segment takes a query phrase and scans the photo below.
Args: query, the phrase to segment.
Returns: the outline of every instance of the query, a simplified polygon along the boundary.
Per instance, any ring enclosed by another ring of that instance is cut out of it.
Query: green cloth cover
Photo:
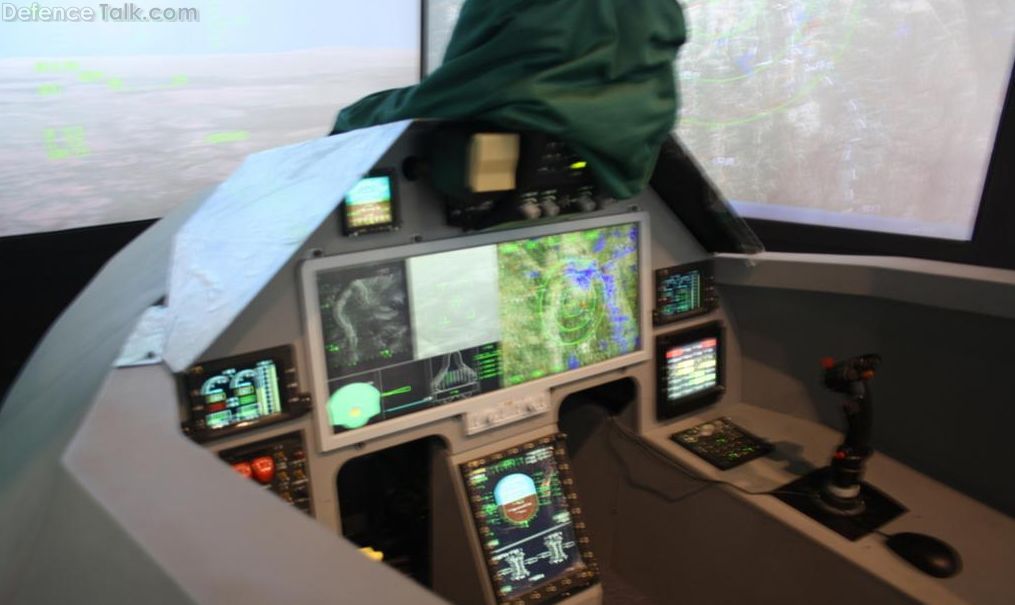
[[[557,136],[586,159],[603,187],[616,198],[636,196],[649,181],[660,146],[673,128],[678,104],[673,64],[678,49],[685,40],[685,25],[681,9],[675,0],[466,0],[441,66],[418,85],[375,93],[342,110],[338,116],[332,134],[409,118],[475,119],[512,130],[533,130]]]

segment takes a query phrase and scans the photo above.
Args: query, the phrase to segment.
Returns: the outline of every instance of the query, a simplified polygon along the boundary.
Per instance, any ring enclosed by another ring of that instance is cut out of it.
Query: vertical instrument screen
[[[360,180],[346,195],[343,201],[343,232],[347,235],[391,230],[397,225],[397,202],[395,183],[395,176],[392,171],[370,175]]]
[[[657,389],[657,418],[662,419],[672,418],[686,412],[718,401],[724,392],[722,323],[712,322],[679,332],[672,332],[658,336],[656,341]]]
[[[570,488],[572,481],[568,473],[563,438],[556,436],[461,465],[463,474],[473,507],[474,518],[485,553],[491,578],[498,602],[515,602],[522,599],[527,603],[537,603],[557,598],[562,594],[593,583],[598,573],[581,522],[576,517],[576,497]]]
[[[672,402],[714,387],[718,384],[718,338],[710,337],[685,344],[675,345],[666,351],[665,360],[667,371],[667,398]]]

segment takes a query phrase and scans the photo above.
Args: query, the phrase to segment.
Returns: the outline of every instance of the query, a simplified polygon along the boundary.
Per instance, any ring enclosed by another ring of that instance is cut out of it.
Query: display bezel
[[[365,234],[390,232],[399,229],[401,221],[401,214],[397,171],[390,168],[382,168],[372,170],[363,176],[357,184],[365,179],[383,177],[387,178],[389,184],[391,221],[387,223],[364,226],[355,226],[350,223],[347,199],[343,197],[339,212],[343,236],[353,237]]]
[[[321,451],[327,451],[359,443],[458,415],[486,404],[510,401],[547,393],[552,388],[604,372],[646,361],[651,357],[651,313],[653,288],[649,240],[649,225],[647,212],[630,212],[589,219],[563,219],[557,222],[435,241],[306,260],[299,268],[306,337],[305,344],[315,402],[314,415]],[[336,434],[329,422],[326,405],[330,396],[322,322],[319,311],[319,296],[316,275],[321,272],[381,262],[404,261],[411,257],[420,256],[588,229],[631,224],[638,224],[639,296],[639,349],[611,359],[540,378],[514,386],[505,386],[497,390]]]
[[[587,528],[574,486],[574,480],[569,459],[567,455],[565,435],[558,433],[459,464],[461,476],[470,505],[470,512],[476,532],[476,537],[482,548],[484,563],[496,602],[500,604],[526,603],[536,605],[554,601],[598,583],[598,565],[592,552]],[[550,444],[562,487],[567,502],[574,533],[578,543],[578,551],[584,567],[539,585],[524,593],[509,597],[499,595],[495,568],[491,564],[493,554],[483,536],[484,527],[480,496],[470,484],[469,473],[478,468],[495,463],[507,457],[513,457]]]
[[[715,321],[680,331],[657,335],[655,352],[656,358],[656,419],[660,421],[670,419],[692,411],[718,402],[725,391],[724,328],[722,322]],[[667,401],[668,385],[668,372],[666,352],[673,347],[692,343],[710,337],[715,338],[717,342],[716,351],[717,358],[716,385],[707,389],[688,395],[676,401]]]
[[[195,441],[201,443],[292,419],[309,412],[309,403],[299,391],[292,344],[275,347],[227,357],[214,359],[198,363],[178,375],[178,383],[184,403],[184,419],[181,426],[185,434]],[[202,412],[205,403],[198,392],[190,382],[197,374],[210,375],[228,368],[250,366],[268,359],[274,361],[277,367],[281,408],[279,413],[211,430],[200,422],[208,415]]]
[[[712,261],[702,261],[691,263],[654,270],[655,306],[653,313],[653,320],[655,325],[665,325],[711,312],[716,308],[714,268]],[[672,314],[663,314],[661,310],[664,302],[660,288],[662,280],[674,275],[685,274],[694,271],[698,271],[701,279],[699,286],[701,299],[699,308],[682,313]]]

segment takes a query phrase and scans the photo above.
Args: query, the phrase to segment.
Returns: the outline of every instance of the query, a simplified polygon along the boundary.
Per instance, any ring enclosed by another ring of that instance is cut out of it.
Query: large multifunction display
[[[603,366],[635,352],[644,354],[642,302],[644,215],[630,213],[612,221],[600,219],[379,251],[372,253],[310,260],[303,267],[303,283],[318,410],[324,449],[345,444],[344,433],[370,425],[380,425],[404,415],[426,412],[434,419],[460,413],[446,404],[518,385],[534,386],[539,381]],[[456,244],[468,246],[427,254],[418,253]],[[575,230],[575,225],[594,225]],[[369,262],[356,262],[368,255]]]
[[[480,541],[482,545],[497,603],[542,603],[556,600],[562,596],[594,583],[598,573],[575,494],[562,436],[549,437],[463,464],[462,471]]]

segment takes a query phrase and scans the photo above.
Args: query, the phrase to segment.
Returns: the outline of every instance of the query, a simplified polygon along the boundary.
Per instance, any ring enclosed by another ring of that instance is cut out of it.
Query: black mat
[[[812,472],[773,491],[772,495],[794,508],[850,540],[855,541],[891,521],[908,510],[899,503],[868,483],[862,483],[860,497],[864,503],[863,511],[855,515],[847,516],[830,512],[820,501],[818,491],[825,482],[829,471],[827,467]]]
[[[660,605],[625,580],[618,574],[608,569],[600,569],[603,592],[603,605]]]

